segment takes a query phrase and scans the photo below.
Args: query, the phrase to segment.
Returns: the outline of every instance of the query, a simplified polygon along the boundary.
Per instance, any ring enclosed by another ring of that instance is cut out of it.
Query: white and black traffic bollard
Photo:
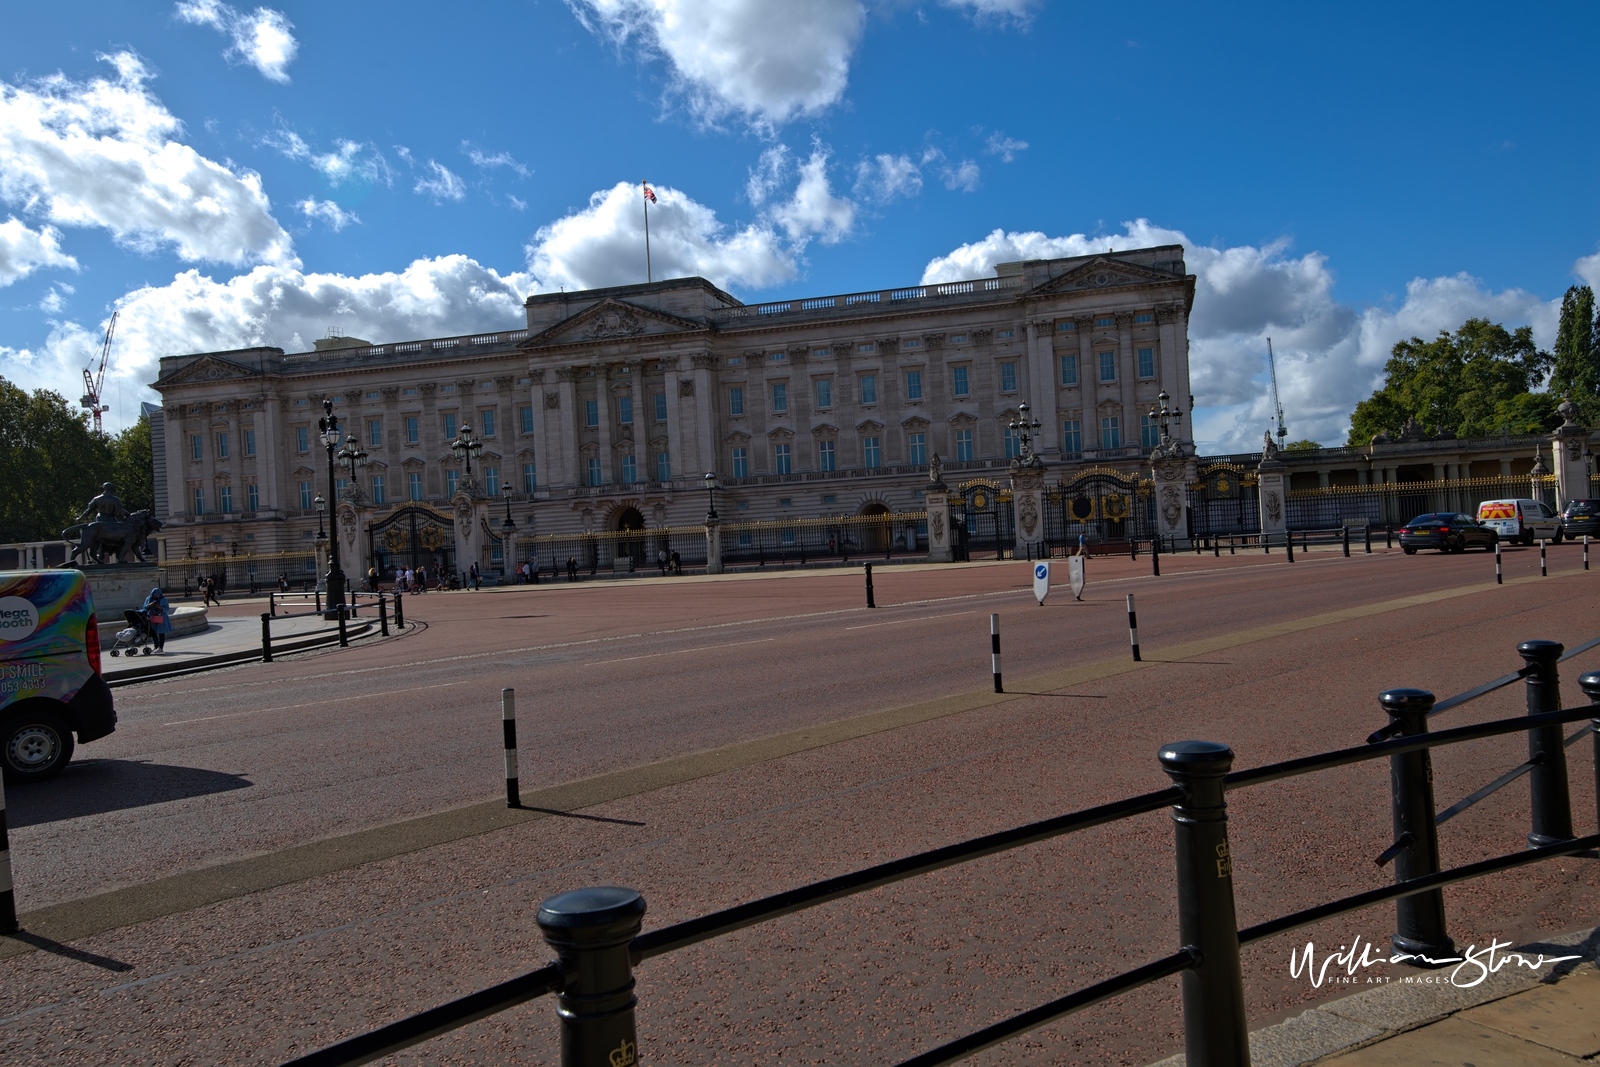
[[[1547,575],[1546,552],[1546,542],[1544,538],[1540,538],[1540,572],[1542,577]]]
[[[1583,535],[1583,568],[1585,571],[1589,570],[1589,553],[1590,535]]]
[[[1126,598],[1128,620],[1132,657],[1135,662],[1140,662],[1141,658],[1134,599],[1134,595],[1130,593]]]
[[[991,653],[994,693],[1003,693],[1002,678],[1002,671],[999,628],[999,615],[995,612],[991,617]]]
[[[502,708],[507,804],[509,808],[521,808],[520,797],[514,695],[514,688],[502,688]]]
[[[3,778],[0,778],[0,934],[10,934],[18,931],[6,819],[6,808]]]
[[[1494,547],[1495,555],[1495,576],[1497,585],[1503,584],[1502,557],[1500,544],[1497,539]]]

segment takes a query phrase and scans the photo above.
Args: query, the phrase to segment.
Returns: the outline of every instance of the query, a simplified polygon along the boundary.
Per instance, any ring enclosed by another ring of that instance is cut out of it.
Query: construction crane
[[[94,433],[103,434],[102,414],[110,408],[101,403],[103,382],[108,363],[118,312],[114,311],[108,323],[97,368],[93,363],[83,369],[85,392],[80,401],[81,406],[92,415]]]
[[[1275,360],[1270,337],[1268,337],[1269,369],[1272,394],[1272,402],[1276,420],[1276,427],[1275,434],[1278,439],[1278,445],[1281,449],[1287,434],[1284,417],[1284,411],[1280,400],[1275,367]]]

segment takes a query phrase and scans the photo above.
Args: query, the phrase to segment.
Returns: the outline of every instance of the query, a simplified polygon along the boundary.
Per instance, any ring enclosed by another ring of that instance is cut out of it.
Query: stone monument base
[[[78,568],[85,576],[90,587],[94,608],[100,621],[122,622],[124,609],[140,608],[151,589],[158,586],[166,590],[166,568],[155,563],[135,564],[88,565]]]

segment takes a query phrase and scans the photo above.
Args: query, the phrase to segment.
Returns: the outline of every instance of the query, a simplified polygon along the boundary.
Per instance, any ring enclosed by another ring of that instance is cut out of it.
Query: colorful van
[[[1479,506],[1477,519],[1495,530],[1502,541],[1530,545],[1540,537],[1558,544],[1563,539],[1559,519],[1551,509],[1540,501],[1528,498],[1483,501]]]
[[[100,644],[90,589],[83,572],[73,569],[0,572],[0,767],[7,783],[43,780],[60,772],[73,755],[74,741],[86,743],[113,733],[117,721],[111,691],[101,674]]]

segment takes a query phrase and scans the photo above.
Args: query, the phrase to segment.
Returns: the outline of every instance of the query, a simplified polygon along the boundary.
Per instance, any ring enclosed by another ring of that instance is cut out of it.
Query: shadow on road
[[[254,784],[242,776],[215,771],[132,760],[103,759],[72,762],[58,778],[8,791],[7,823],[13,828],[30,826],[246,788]]]

